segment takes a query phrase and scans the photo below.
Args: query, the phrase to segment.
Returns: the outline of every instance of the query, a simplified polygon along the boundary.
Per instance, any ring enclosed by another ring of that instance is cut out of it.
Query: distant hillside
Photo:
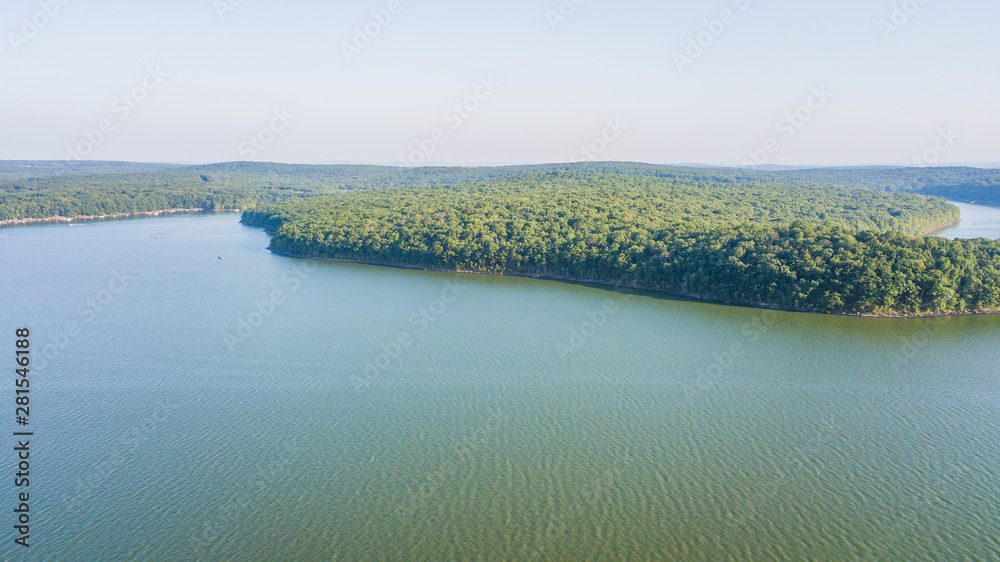
[[[956,200],[1000,207],[1000,170],[963,167],[942,168],[835,168],[778,172],[774,175],[791,182],[895,192],[900,191],[943,197]]]
[[[502,167],[430,167],[408,168],[385,166],[333,165],[295,165],[247,162],[236,162],[190,166],[104,162],[38,162],[0,161],[0,220],[139,212],[173,208],[246,208],[287,199],[335,193],[346,190],[367,190],[456,184],[495,180],[508,180],[529,174],[609,174],[716,183],[721,186],[760,185],[791,185],[915,193],[1000,206],[1000,171],[969,168],[838,168],[768,172],[734,168],[697,168],[621,162],[590,162]]]
[[[116,174],[139,173],[176,168],[181,166],[170,164],[156,164],[121,162],[83,161],[6,161],[0,160],[0,180],[7,179],[20,179],[36,177],[96,174]]]

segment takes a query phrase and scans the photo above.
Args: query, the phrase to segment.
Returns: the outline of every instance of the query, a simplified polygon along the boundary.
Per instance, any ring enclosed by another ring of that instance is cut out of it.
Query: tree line
[[[695,168],[619,162],[589,162],[520,166],[464,168],[458,167],[327,166],[242,162],[190,166],[101,162],[50,162],[0,161],[0,220],[57,216],[96,215],[138,212],[174,208],[249,208],[268,203],[349,191],[459,184],[486,181],[511,181],[521,177],[554,174],[642,177],[677,182],[707,183],[730,188],[754,185],[769,185],[916,193],[1000,206],[1000,171],[969,168],[840,168],[780,171],[761,171],[733,168]]]
[[[287,254],[464,271],[534,275],[595,281],[732,302],[818,312],[891,315],[1000,310],[1000,244],[989,240],[957,241],[916,236],[957,220],[958,210],[941,199],[883,191],[705,180],[554,171],[467,184],[348,192],[269,205],[244,213],[244,223],[261,226],[274,234],[270,248]]]

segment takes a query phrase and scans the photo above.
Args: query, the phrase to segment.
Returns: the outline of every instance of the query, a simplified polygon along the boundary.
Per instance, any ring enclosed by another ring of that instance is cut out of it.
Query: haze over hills
[[[498,163],[491,162],[402,165],[397,162],[371,162],[337,161],[298,163],[290,163],[259,161],[197,162],[148,162],[80,160],[0,160],[0,178],[25,177],[38,177],[51,175],[117,173],[152,171],[176,168],[194,168],[204,166],[236,166],[244,164],[267,166],[273,165],[318,167],[345,166],[400,168],[476,168],[568,165],[594,163],[598,164],[616,161],[584,161],[542,164]],[[692,162],[652,164],[654,163],[638,163],[669,168],[734,169],[768,172],[826,169],[914,168],[919,169],[962,168],[999,169],[1000,162],[960,163],[938,166],[903,166],[888,164],[870,164],[831,166],[813,165],[786,165],[730,166]]]
[[[232,162],[196,165],[153,164],[120,162],[0,161],[0,220],[118,214],[178,208],[244,208],[294,197],[303,197],[357,189],[377,189],[463,183],[544,173],[594,173],[718,182],[723,185],[751,184],[788,184],[821,187],[909,192],[944,197],[959,201],[1000,205],[1000,170],[975,168],[903,168],[879,167],[794,169],[773,171],[738,168],[701,168],[622,162],[590,162],[494,167],[408,167],[364,165],[300,165],[248,162]]]

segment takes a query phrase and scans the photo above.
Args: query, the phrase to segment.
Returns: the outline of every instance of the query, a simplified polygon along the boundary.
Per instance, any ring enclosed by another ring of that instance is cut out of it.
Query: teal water
[[[30,326],[35,357],[32,392],[32,543],[27,555],[4,541],[3,558],[38,560],[636,560],[663,559],[720,560],[1000,560],[1000,316],[889,320],[770,312],[532,279],[470,276],[288,259],[266,252],[267,235],[226,214],[0,229],[1,358],[12,365],[14,327]],[[6,445],[2,508],[13,523],[12,450]],[[12,375],[4,378],[4,403],[13,402]],[[13,431],[13,406],[3,422]]]

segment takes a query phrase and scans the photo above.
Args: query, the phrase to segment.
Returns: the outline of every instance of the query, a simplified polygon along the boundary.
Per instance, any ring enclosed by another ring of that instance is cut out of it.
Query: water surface
[[[961,219],[959,224],[940,231],[935,235],[953,239],[966,239],[979,238],[1000,239],[1000,208],[950,201],[961,210]]]
[[[942,560],[1000,558],[1000,316],[888,320],[762,311],[533,279],[473,276],[297,260],[270,254],[267,235],[229,214],[15,228],[0,230],[0,329],[10,340],[16,325],[32,328],[35,353],[32,413],[33,560],[169,560],[694,559]],[[14,396],[9,376],[3,396]]]

